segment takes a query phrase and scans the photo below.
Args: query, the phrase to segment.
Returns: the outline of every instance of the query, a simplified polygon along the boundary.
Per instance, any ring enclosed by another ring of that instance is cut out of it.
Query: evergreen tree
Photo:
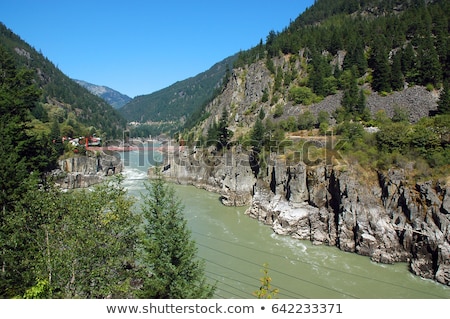
[[[432,84],[436,86],[442,79],[442,74],[441,67],[439,62],[439,58],[435,49],[430,34],[426,38],[422,39],[420,46],[419,44],[418,53],[419,69],[420,83],[423,85]]]
[[[366,98],[363,90],[361,89],[360,89],[357,101],[355,112],[357,117],[365,121],[369,121],[371,117],[370,111],[369,110],[366,106]]]
[[[144,219],[144,229],[142,242],[143,264],[149,274],[144,279],[141,296],[145,298],[166,299],[187,299],[208,298],[213,295],[215,287],[207,284],[204,275],[204,262],[198,259],[196,244],[191,238],[191,233],[182,213],[183,209],[181,202],[177,198],[173,188],[167,185],[162,176],[160,170],[156,168],[156,178],[150,184],[146,183],[146,192],[143,196],[142,212]]]
[[[251,144],[253,147],[255,152],[259,152],[262,146],[265,133],[264,126],[260,118],[261,117],[258,117],[255,123],[251,133]]]
[[[36,148],[36,140],[29,132],[29,115],[39,97],[40,92],[34,84],[33,74],[30,70],[17,68],[12,57],[0,45],[0,172],[0,297],[10,297],[17,292],[17,287],[22,285],[25,280],[21,273],[22,268],[15,267],[17,260],[12,256],[15,254],[28,254],[20,243],[14,241],[18,230],[11,226],[10,221],[15,219],[14,206],[27,190],[27,181],[32,178],[31,172],[36,169],[36,158],[46,150]]]
[[[438,113],[441,114],[450,114],[450,89],[448,80],[447,79],[444,83],[440,96],[438,103]]]
[[[392,89],[396,90],[398,91],[403,89],[404,83],[403,75],[401,69],[401,53],[397,53],[393,58],[393,62],[391,70],[391,83]]]
[[[391,75],[390,67],[388,59],[388,55],[386,51],[386,47],[383,45],[382,41],[377,41],[374,46],[373,49],[371,61],[371,66],[373,70],[373,76],[372,87],[375,91],[380,92],[391,92],[390,79],[390,73]]]
[[[342,85],[343,91],[343,95],[341,103],[344,108],[348,114],[355,114],[358,102],[358,91],[357,80],[354,72],[347,70],[341,76]]]
[[[226,109],[227,108],[224,108],[218,125],[218,142],[217,146],[218,150],[220,150],[225,147],[229,147],[228,143],[229,143],[232,136],[232,132],[228,128],[228,113]]]
[[[402,72],[405,76],[406,81],[414,83],[417,79],[418,74],[417,67],[417,61],[416,54],[410,41],[402,52],[401,59],[401,70]]]
[[[218,130],[218,124],[216,120],[214,120],[212,124],[210,126],[207,133],[207,146],[214,145],[216,145],[217,144],[219,135]]]

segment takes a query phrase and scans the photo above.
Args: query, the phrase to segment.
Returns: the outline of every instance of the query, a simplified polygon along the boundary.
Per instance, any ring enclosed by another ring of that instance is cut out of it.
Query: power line
[[[207,272],[226,279],[228,280],[246,284],[250,287],[254,287],[254,289],[258,289],[259,288],[252,283],[244,282],[244,281],[240,279],[236,279],[228,277],[222,274],[218,274],[210,271],[205,271]],[[308,297],[302,295],[283,288],[279,289],[283,292],[279,294],[288,297],[296,299],[300,297],[303,298],[308,299]],[[249,278],[254,279],[254,277],[248,275],[237,271],[231,268],[227,267],[224,266],[213,261],[203,258],[206,261],[210,263],[226,269],[230,271],[235,272],[239,274]],[[229,284],[222,282],[221,283],[229,286]],[[293,295],[288,294],[285,292],[289,292],[293,294]],[[233,287],[236,289],[238,288]]]
[[[313,282],[309,280],[301,278],[285,273],[279,271],[275,269],[270,269],[270,270],[298,280],[301,281],[320,287],[324,289],[339,293],[339,294],[353,298],[358,299],[358,297],[352,295],[335,289],[333,288],[327,287],[323,285],[316,283]],[[210,249],[214,251],[240,260],[255,265],[260,266],[260,265],[251,261],[249,261],[243,258],[232,255],[206,245],[197,243],[197,245]]]
[[[311,266],[325,269],[345,274],[349,276],[352,276],[361,278],[392,286],[393,286],[427,295],[434,297],[442,298],[442,296],[408,287],[393,282],[389,282],[355,273],[346,272],[346,271],[338,269],[323,265],[318,265],[307,261],[297,260],[299,262]],[[250,247],[234,242],[229,241],[212,236],[196,232],[193,233],[212,239],[229,244],[240,247],[255,251],[261,253],[265,254],[269,254],[267,251],[261,250],[256,248]],[[291,275],[281,272],[276,269],[267,268],[268,269],[293,278],[311,283],[318,286],[325,287]],[[226,254],[242,261],[254,264],[253,262],[244,259],[240,257],[234,256],[230,254]],[[353,296],[349,294],[344,293],[331,288],[326,288],[342,294],[345,294],[354,298],[359,298]],[[270,253],[270,255],[282,258],[286,258],[285,256],[274,253]],[[224,254],[221,250],[215,250]],[[213,248],[207,247],[211,249]]]

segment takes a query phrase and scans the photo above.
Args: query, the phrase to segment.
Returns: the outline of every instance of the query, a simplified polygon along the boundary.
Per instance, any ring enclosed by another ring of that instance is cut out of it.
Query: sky
[[[314,0],[229,0],[225,1],[205,0],[180,1],[168,0],[163,1],[145,0],[66,0],[0,0],[0,21],[21,38],[49,59],[64,73],[71,78],[109,87],[131,97],[152,93],[207,70],[216,63],[242,50],[250,49],[266,38],[270,31],[280,32],[309,7],[313,5]]]

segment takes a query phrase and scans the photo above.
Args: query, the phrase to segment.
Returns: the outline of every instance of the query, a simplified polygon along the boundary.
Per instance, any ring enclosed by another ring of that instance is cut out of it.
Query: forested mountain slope
[[[41,53],[37,51],[4,25],[0,23],[0,45],[6,49],[13,57],[18,67],[25,67],[32,70],[35,74],[35,80],[37,85],[41,90],[39,102],[33,111],[36,127],[49,127],[52,120],[56,117],[61,127],[64,126],[66,132],[75,135],[97,132],[98,136],[104,134],[109,137],[120,136],[125,126],[125,121],[116,110],[101,98],[94,95],[69,78]]]
[[[237,55],[233,55],[213,65],[210,69],[195,76],[184,80],[179,81],[166,88],[150,94],[138,96],[118,110],[129,121],[134,121],[142,123],[150,123],[167,122],[169,129],[179,128],[184,125],[189,125],[196,116],[199,110],[210,101],[213,97],[219,93],[223,87],[224,80],[228,75]]]
[[[217,134],[217,125],[223,114],[227,117],[223,121],[233,133],[232,141],[247,140],[258,117],[266,123],[267,132],[275,130],[288,133],[303,129],[313,129],[326,122],[323,126],[351,121],[366,126],[380,125],[376,119],[383,115],[398,122],[399,118],[415,122],[430,115],[449,112],[445,101],[447,92],[446,87],[450,73],[449,26],[450,6],[447,1],[390,1],[386,0],[360,1],[341,1],[319,0],[281,32],[270,32],[265,42],[239,54],[224,92],[203,109],[204,113],[211,116],[199,122],[197,129],[183,132],[186,139],[214,139]],[[338,133],[338,126],[334,125],[334,133]]]

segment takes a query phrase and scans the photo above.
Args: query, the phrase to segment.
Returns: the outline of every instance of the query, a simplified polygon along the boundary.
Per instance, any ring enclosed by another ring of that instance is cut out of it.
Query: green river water
[[[274,234],[270,227],[250,218],[244,214],[246,207],[227,207],[222,205],[218,195],[190,186],[173,185],[177,195],[184,205],[184,214],[198,247],[198,256],[205,260],[206,275],[209,281],[218,285],[214,298],[236,298],[240,299],[255,298],[252,293],[259,288],[263,265],[267,264],[273,287],[279,289],[278,299],[300,299],[304,298],[321,299],[347,298],[356,299],[393,299],[397,298],[406,299],[450,298],[450,287],[413,275],[405,262],[392,265],[374,263],[367,257],[341,251],[337,247],[315,246],[308,242]],[[128,152],[124,173],[125,179],[124,184],[130,194],[138,197],[143,190],[148,166],[139,157],[138,152]]]

